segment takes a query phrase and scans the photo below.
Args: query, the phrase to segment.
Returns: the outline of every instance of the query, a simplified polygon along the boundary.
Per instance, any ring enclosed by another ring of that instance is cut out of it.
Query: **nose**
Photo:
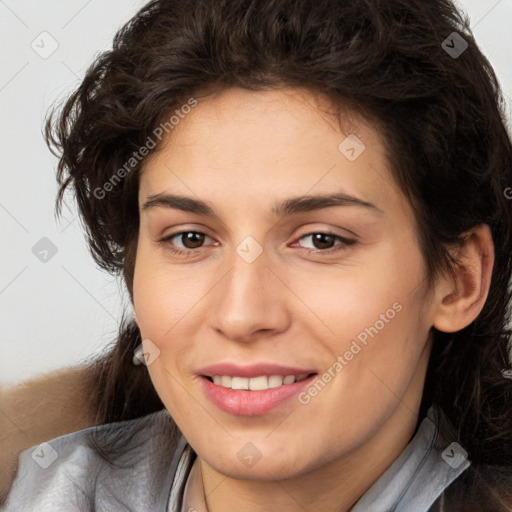
[[[250,342],[285,331],[289,325],[290,317],[287,305],[287,288],[276,275],[276,269],[269,268],[269,262],[264,251],[255,261],[249,263],[235,252],[231,260],[231,268],[215,288],[215,292],[211,297],[211,303],[209,308],[210,326],[225,337],[238,342]]]

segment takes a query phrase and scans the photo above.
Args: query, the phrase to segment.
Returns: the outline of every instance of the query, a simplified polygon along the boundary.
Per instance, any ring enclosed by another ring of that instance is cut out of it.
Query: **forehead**
[[[340,124],[337,108],[324,97],[305,90],[289,89],[277,91],[251,91],[232,87],[216,95],[200,99],[196,106],[180,119],[165,138],[159,151],[149,157],[142,168],[139,195],[141,203],[149,196],[164,192],[192,195],[217,194],[233,200],[262,202],[266,199],[317,193],[342,192],[359,197],[363,201],[385,203],[402,200],[392,177],[381,136],[362,118],[355,113],[344,115]]]

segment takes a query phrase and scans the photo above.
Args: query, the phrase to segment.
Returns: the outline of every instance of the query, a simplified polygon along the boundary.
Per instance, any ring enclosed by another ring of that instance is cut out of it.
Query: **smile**
[[[203,392],[210,401],[223,411],[230,414],[242,416],[254,416],[263,415],[277,408],[290,400],[311,384],[318,374],[312,373],[308,374],[282,376],[278,375],[264,376],[258,376],[253,378],[224,376],[216,375],[212,377],[201,375],[200,380]]]

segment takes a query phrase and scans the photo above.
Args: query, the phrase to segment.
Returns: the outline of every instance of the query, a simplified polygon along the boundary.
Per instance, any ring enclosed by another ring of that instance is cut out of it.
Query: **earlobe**
[[[439,278],[435,292],[436,297],[433,321],[433,326],[440,331],[447,332],[455,332],[464,328],[474,321],[483,308],[489,292],[494,259],[494,247],[489,226],[485,224],[476,226],[466,233],[463,244],[452,253],[456,261],[453,268],[453,275],[447,275]]]

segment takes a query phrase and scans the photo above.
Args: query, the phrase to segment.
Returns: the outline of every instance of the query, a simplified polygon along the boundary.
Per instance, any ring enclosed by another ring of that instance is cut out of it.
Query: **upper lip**
[[[315,369],[292,367],[270,363],[260,363],[241,366],[233,363],[226,362],[211,365],[204,367],[197,372],[202,375],[212,377],[216,375],[225,376],[236,376],[249,378],[261,376],[266,376],[277,375],[286,376],[290,375],[299,376],[305,374],[316,373]]]

